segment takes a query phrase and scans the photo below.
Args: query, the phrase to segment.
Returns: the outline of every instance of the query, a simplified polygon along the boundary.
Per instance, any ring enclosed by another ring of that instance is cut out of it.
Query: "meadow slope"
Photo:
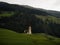
[[[32,34],[30,35],[22,33],[17,33],[10,30],[0,28],[0,45],[60,45],[60,39],[59,38],[51,37],[56,39],[53,40],[50,40],[46,38],[44,34]]]

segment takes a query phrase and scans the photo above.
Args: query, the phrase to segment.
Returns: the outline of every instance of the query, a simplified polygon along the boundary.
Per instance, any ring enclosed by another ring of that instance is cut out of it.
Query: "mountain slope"
[[[37,8],[34,8],[29,6],[24,6],[25,5],[9,4],[10,3],[0,2],[0,28],[6,28],[16,32],[15,31],[20,33],[23,33],[24,32],[24,30],[27,30],[30,24],[32,26],[32,31],[33,33],[45,33],[46,30],[49,35],[52,35],[57,37],[60,37],[60,18],[57,18],[57,17],[60,17],[57,15],[59,12],[58,13],[56,11],[44,10],[44,9],[37,9]],[[12,16],[4,16],[4,15],[8,15],[8,14]],[[5,14],[4,12],[8,12]],[[10,13],[13,12],[13,14]],[[54,15],[55,13],[56,15]],[[54,13],[53,13],[54,12]],[[57,13],[57,14],[56,13]],[[3,15],[3,16],[2,15]]]

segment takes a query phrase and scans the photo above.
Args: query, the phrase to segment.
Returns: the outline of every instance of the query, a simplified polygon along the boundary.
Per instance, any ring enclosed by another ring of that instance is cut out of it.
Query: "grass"
[[[48,18],[48,21],[53,23],[60,24],[60,18],[59,18],[52,16],[42,16],[36,15],[37,18],[41,19],[43,19],[41,20],[45,22]]]
[[[22,33],[17,33],[7,29],[4,29],[0,28],[0,45],[60,45],[60,38],[55,38],[54,40],[50,40],[45,37],[44,34],[32,34],[30,35]]]
[[[6,17],[10,17],[10,16],[14,15],[14,12],[10,12],[4,11],[6,12],[1,13],[0,16]]]

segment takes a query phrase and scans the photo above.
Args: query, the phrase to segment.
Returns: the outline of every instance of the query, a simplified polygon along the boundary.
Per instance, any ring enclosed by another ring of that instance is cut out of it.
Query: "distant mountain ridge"
[[[0,11],[12,11],[23,12],[27,14],[34,14],[41,15],[45,15],[49,16],[47,15],[53,16],[60,17],[60,12],[58,11],[46,10],[44,9],[31,7],[32,6],[23,5],[11,4],[4,2],[0,2]]]

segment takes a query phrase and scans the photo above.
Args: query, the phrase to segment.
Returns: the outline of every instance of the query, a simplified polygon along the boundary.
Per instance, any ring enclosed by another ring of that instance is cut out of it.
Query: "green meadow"
[[[44,34],[38,34],[40,33],[36,34],[30,34],[32,35],[21,33],[17,33],[13,31],[6,29],[4,29],[0,28],[0,45],[60,45],[60,38],[58,38],[51,36],[47,36],[54,39],[53,40],[49,40]]]

